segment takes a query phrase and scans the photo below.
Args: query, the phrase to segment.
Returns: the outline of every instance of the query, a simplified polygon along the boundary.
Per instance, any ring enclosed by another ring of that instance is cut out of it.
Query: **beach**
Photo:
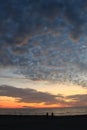
[[[8,130],[43,130],[41,129],[45,130],[49,129],[47,130],[87,130],[87,115],[83,115],[67,116],[55,116],[39,115],[41,116],[37,115],[33,115],[29,116],[30,115],[26,116],[28,115],[0,115],[0,130],[5,130],[3,129]]]

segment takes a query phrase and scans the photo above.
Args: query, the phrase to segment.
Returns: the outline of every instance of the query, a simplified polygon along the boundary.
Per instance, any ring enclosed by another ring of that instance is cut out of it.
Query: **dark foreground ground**
[[[6,116],[5,114],[4,116],[0,116],[0,130],[87,130],[87,115],[77,116],[60,116],[62,117],[57,116],[51,117],[50,115],[49,117],[45,116],[24,116],[8,115]]]

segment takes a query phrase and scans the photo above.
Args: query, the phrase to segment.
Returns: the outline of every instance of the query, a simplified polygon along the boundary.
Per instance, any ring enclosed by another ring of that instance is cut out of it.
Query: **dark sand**
[[[87,130],[87,115],[75,116],[53,116],[55,117],[48,116],[50,117],[44,116],[23,116],[19,115],[21,116],[11,115],[0,115],[0,130]]]

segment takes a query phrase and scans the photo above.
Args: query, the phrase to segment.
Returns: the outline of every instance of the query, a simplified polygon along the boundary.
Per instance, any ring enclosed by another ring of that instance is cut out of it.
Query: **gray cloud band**
[[[0,87],[0,96],[5,96],[9,97],[18,98],[17,101],[17,102],[22,103],[22,102],[29,103],[40,103],[42,102],[47,105],[56,104],[66,105],[67,107],[67,105],[70,106],[68,105],[72,106],[70,105],[75,106],[82,106],[87,105],[87,94],[73,95],[69,96],[57,95],[53,95],[49,93],[41,92],[37,91],[33,89],[28,89],[30,88],[26,89],[18,88],[11,86],[3,85],[1,86]],[[67,102],[67,99],[72,101],[68,102]]]
[[[25,89],[13,87],[12,86],[2,85],[4,86],[0,86],[0,96],[5,96],[17,98],[21,98],[17,101],[19,102],[32,103],[32,102],[35,103],[39,103],[43,102],[47,104],[57,103],[56,96],[49,93],[41,92],[37,91],[33,89]],[[61,97],[60,95],[59,97]]]

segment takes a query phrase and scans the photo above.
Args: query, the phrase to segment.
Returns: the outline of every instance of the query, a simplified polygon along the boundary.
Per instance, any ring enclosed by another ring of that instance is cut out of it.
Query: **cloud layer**
[[[6,0],[1,0],[0,3],[0,59],[0,65],[5,66],[14,66],[18,67],[18,73],[20,73],[26,77],[32,80],[45,80],[52,81],[67,82],[67,81],[87,87],[87,79],[86,81],[87,75],[87,40],[86,36],[87,32],[87,1],[85,0],[71,0],[73,1],[65,0],[37,0],[39,1],[33,0],[11,0],[4,1]]]
[[[19,102],[32,103],[39,103],[43,102],[47,104],[56,103],[57,101],[55,97],[57,97],[48,93],[40,92],[33,89],[26,89],[18,88],[10,86],[2,85],[4,86],[0,86],[0,96],[5,96],[17,98],[21,98],[19,100]]]
[[[53,95],[49,93],[36,91],[35,89],[28,89],[30,88],[26,89],[18,88],[11,86],[4,85],[0,86],[0,96],[5,96],[10,97],[17,98],[17,102],[20,103],[44,103],[46,105],[50,105],[54,104],[64,106],[87,106],[87,95],[85,94],[80,95],[76,95],[66,96],[66,97],[62,95]]]

